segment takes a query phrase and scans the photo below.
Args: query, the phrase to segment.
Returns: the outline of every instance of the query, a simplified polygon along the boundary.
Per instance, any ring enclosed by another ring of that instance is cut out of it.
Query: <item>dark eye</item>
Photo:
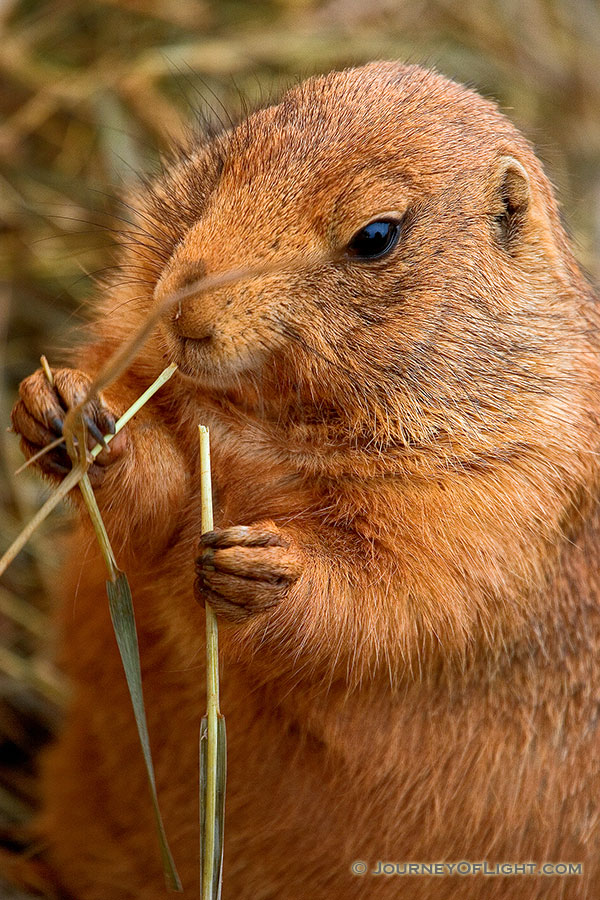
[[[379,258],[385,256],[396,246],[400,233],[400,223],[396,221],[383,220],[371,222],[354,235],[348,245],[348,251],[350,255],[359,259],[368,260]]]

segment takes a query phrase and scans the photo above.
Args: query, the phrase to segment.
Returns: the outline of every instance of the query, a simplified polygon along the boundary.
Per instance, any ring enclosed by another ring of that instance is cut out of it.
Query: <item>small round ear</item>
[[[527,217],[531,202],[531,191],[528,173],[518,160],[510,156],[504,156],[499,160],[494,173],[496,203],[494,205],[497,210],[494,219],[496,232],[500,240],[509,252],[513,251],[517,244]]]

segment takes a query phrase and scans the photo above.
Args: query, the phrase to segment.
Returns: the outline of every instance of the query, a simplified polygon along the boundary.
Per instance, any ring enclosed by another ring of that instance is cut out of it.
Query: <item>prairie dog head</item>
[[[205,277],[233,270],[255,269],[258,273],[188,298],[165,315],[161,324],[160,345],[187,378],[212,391],[242,390],[246,383],[262,393],[262,413],[281,420],[282,404],[307,417],[329,419],[352,440],[375,446],[433,446],[470,455],[517,436],[526,440],[530,423],[553,417],[557,401],[571,406],[574,361],[557,348],[573,338],[577,274],[562,233],[551,189],[529,145],[493,104],[431,71],[390,63],[373,64],[312,79],[287,92],[278,105],[262,109],[206,147],[193,150],[158,184],[146,203],[145,222],[154,222],[163,254],[148,264],[155,302]]]

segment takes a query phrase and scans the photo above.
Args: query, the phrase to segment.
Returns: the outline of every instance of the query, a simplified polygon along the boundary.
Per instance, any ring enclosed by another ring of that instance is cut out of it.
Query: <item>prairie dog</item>
[[[40,372],[23,382],[12,420],[28,455],[57,435],[66,407],[157,301],[207,274],[264,266],[264,272],[189,299],[165,315],[142,354],[88,411],[101,432],[171,360],[180,370],[90,471],[109,532],[132,582],[160,801],[186,898],[198,896],[197,727],[203,708],[203,604],[211,603],[222,620],[223,698],[230,742],[223,900],[390,898],[403,900],[593,898],[599,893],[598,612],[599,352],[596,302],[572,256],[549,184],[529,144],[491,102],[433,72],[388,61],[311,79],[206,145],[193,145],[139,201],[140,245],[123,248],[122,265],[137,283],[105,287],[87,343],[51,389]],[[44,808],[36,828],[46,844],[45,861],[63,890],[80,900],[165,896],[143,766],[104,597],[104,574],[82,520],[63,610],[63,664],[75,687],[66,727],[44,764]],[[582,863],[582,874],[569,876],[387,876],[375,874],[378,862]],[[216,529],[201,543],[197,423],[212,429]],[[61,478],[69,465],[61,449],[39,461],[48,477]],[[366,875],[351,871],[355,860],[367,863]]]

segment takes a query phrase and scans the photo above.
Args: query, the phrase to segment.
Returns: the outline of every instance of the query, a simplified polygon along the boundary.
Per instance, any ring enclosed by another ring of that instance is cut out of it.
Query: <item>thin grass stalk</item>
[[[181,892],[182,887],[168,843],[158,801],[156,782],[151,752],[143,694],[139,646],[131,591],[126,574],[117,567],[113,551],[87,473],[79,483],[109,575],[106,585],[110,614],[130,696],[147,774],[165,878],[168,889]]]
[[[116,581],[117,575],[117,567],[106,529],[99,510],[87,472],[85,472],[78,483],[95,532],[111,581]],[[86,465],[85,452],[79,455],[74,444],[68,441],[71,458],[74,467]],[[54,377],[46,356],[42,354],[40,361],[43,371],[50,385],[54,388]],[[85,447],[85,443],[81,446]]]
[[[85,473],[85,467],[78,466],[72,470],[56,488],[48,499],[37,512],[19,534],[0,559],[0,575],[2,575],[20,552],[26,545],[33,533],[59,503],[79,482]]]
[[[59,503],[79,482],[86,470],[85,466],[78,464],[55,489],[52,494],[21,532],[0,559],[0,575],[2,575],[28,541],[33,533]],[[176,364],[170,364],[149,387],[132,405],[115,424],[115,433],[104,435],[105,443],[109,443],[141,408],[165,383],[173,375],[177,368]],[[91,456],[94,460],[103,448],[98,443],[91,451]],[[55,441],[44,450],[57,445]]]
[[[218,629],[216,616],[210,605],[206,603],[206,645],[207,667],[206,673],[207,711],[201,722],[200,733],[200,753],[201,865],[201,900],[219,900],[221,895],[226,771],[226,741],[225,720],[220,712],[218,656]],[[202,533],[213,530],[212,490],[210,460],[210,439],[208,427],[199,425],[201,473],[201,489]]]
[[[181,883],[169,848],[159,807],[143,697],[139,648],[131,593],[126,574],[119,570],[87,473],[88,460],[86,429],[78,408],[65,431],[65,440],[74,467],[0,560],[0,573],[4,571],[25,544],[37,526],[69,491],[79,483],[109,575],[106,585],[110,613],[122,661],[148,777],[164,872],[168,888],[182,892]],[[154,394],[174,373],[177,367],[173,363],[163,371],[155,381],[124,414],[115,425],[115,435],[105,435],[105,443],[109,442]],[[41,365],[50,384],[54,383],[53,375],[46,358],[42,356]],[[97,444],[88,455],[93,459],[102,451],[102,446]]]
[[[168,844],[158,802],[155,776],[151,753],[143,695],[139,649],[131,591],[126,574],[118,568],[109,538],[88,476],[86,471],[81,478],[79,486],[93,526],[109,575],[106,587],[111,618],[129,692],[147,773],[166,883],[170,890],[182,891],[182,886]],[[83,418],[80,414],[76,421],[76,429],[68,430],[65,439],[73,465],[87,466],[87,436]],[[44,356],[41,361],[44,372],[53,386],[54,382],[53,374]],[[138,399],[137,408],[141,408]]]

